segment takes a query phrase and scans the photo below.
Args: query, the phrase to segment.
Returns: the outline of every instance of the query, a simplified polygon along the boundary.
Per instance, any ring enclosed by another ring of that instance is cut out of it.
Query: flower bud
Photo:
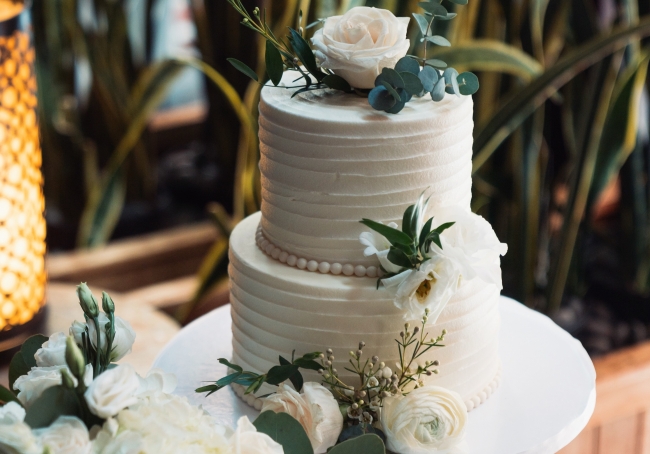
[[[443,336],[447,334],[447,330],[445,328],[444,330],[443,328],[442,333]]]
[[[319,369],[318,372],[318,373],[322,375],[324,372],[324,370],[323,369]]]
[[[76,344],[73,337],[68,336],[66,340],[66,345],[65,356],[66,362],[73,376],[79,380],[83,380],[84,373],[86,364],[82,352]]]
[[[404,333],[402,330],[400,333],[400,337],[403,338],[404,338]]]
[[[414,329],[414,334],[417,334],[420,330],[420,328],[416,326]]]
[[[431,364],[435,365],[433,366],[437,366],[439,365],[439,361],[438,360],[434,360]]]
[[[354,351],[350,350],[352,351],[349,351],[349,354],[351,357],[356,359],[357,357]]]
[[[379,360],[379,357],[375,355],[376,356],[373,356],[371,360],[372,362],[372,364],[376,364]]]
[[[409,331],[408,330],[410,327],[410,323],[406,322],[404,326],[405,326],[405,331]]]
[[[379,368],[382,369],[386,367],[386,364],[384,362],[380,362],[379,364]]]
[[[357,358],[360,358],[361,357],[363,352],[361,351],[363,350],[357,350],[356,355]]]
[[[76,387],[74,378],[70,375],[70,373],[67,369],[63,368],[62,370],[61,368],[62,384],[63,386],[69,389],[73,389]]]
[[[328,358],[329,361],[334,361],[335,358],[334,355],[330,355]]]
[[[112,299],[106,292],[102,292],[102,307],[103,311],[107,314],[116,312],[115,311],[115,307],[114,303]]]
[[[356,403],[354,403],[353,402],[352,407],[354,410],[358,409],[359,405]]]
[[[334,375],[335,373],[335,376],[338,372],[337,369],[333,368],[332,371]]]
[[[326,352],[328,355],[332,355],[333,354],[333,350],[330,348],[329,347],[326,351]]]
[[[324,354],[321,353],[319,356],[320,359],[324,359],[325,358]]]
[[[82,309],[87,316],[92,319],[98,317],[99,313],[98,304],[95,298],[92,294],[86,283],[82,283],[77,286],[77,294],[79,299],[80,305]]]
[[[325,362],[325,365],[329,367],[330,366],[332,365],[332,362],[328,360],[328,361]]]
[[[433,375],[432,371],[428,370],[427,369],[426,374],[427,376],[431,376]]]
[[[366,345],[365,342],[361,341],[360,343],[359,341],[359,350],[362,350],[365,346]]]
[[[429,307],[428,309],[427,307],[425,310],[425,315],[429,315],[430,311]]]
[[[367,393],[365,392],[367,391],[362,390],[359,392],[359,396],[361,397],[365,397]]]

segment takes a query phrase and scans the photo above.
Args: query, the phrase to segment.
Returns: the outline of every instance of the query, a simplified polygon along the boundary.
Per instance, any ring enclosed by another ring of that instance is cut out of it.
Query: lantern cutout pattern
[[[46,276],[44,263],[46,227],[44,217],[44,201],[42,189],[41,159],[36,112],[36,80],[34,72],[34,50],[30,43],[30,35],[23,31],[15,30],[6,36],[0,36],[0,331],[4,332],[25,324],[34,318],[44,304]]]

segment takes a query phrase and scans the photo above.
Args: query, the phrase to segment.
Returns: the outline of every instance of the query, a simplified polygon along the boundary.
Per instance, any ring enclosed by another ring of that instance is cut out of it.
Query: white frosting
[[[262,228],[268,240],[283,251],[310,261],[370,266],[376,265],[375,259],[359,253],[359,234],[366,229],[358,220],[365,218],[386,222],[400,222],[405,207],[414,202],[425,188],[431,196],[430,207],[457,205],[470,209],[471,189],[473,107],[472,98],[447,95],[442,102],[435,103],[428,97],[414,98],[397,116],[373,110],[364,97],[328,90],[317,90],[291,97],[296,90],[267,86],[262,90],[259,111],[260,164],[262,191]],[[285,72],[283,83],[294,86],[295,73]]]
[[[246,369],[263,373],[278,363],[278,355],[289,357],[294,349],[298,355],[331,347],[336,359],[334,364],[343,380],[351,382],[356,378],[344,370],[349,357],[347,353],[361,341],[366,342],[365,354],[377,355],[391,368],[398,359],[395,339],[403,328],[402,312],[394,306],[391,295],[381,287],[377,290],[373,278],[308,272],[279,262],[260,250],[254,240],[261,214],[257,213],[243,220],[233,231],[230,241],[230,267],[233,332],[233,361]],[[476,405],[485,400],[494,388],[499,368],[498,349],[499,318],[498,305],[499,288],[492,284],[486,284],[478,278],[464,282],[443,311],[435,325],[426,327],[431,336],[438,336],[443,328],[448,331],[444,348],[434,348],[421,357],[421,361],[440,360],[439,374],[431,377],[431,382],[458,392],[466,402],[472,401]],[[306,373],[307,380],[319,381],[319,375]],[[363,249],[357,243],[357,255]]]

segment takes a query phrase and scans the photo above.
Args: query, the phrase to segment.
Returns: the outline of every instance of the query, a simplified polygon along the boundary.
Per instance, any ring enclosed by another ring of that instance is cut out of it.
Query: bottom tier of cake
[[[348,351],[357,349],[359,341],[365,342],[364,355],[376,355],[391,368],[399,359],[395,340],[404,329],[403,313],[393,305],[392,297],[382,287],[376,288],[376,278],[326,274],[297,269],[273,259],[258,248],[254,239],[261,216],[257,213],[242,221],[233,231],[230,241],[230,276],[233,329],[233,361],[246,369],[262,373],[278,363],[278,355],[290,358],[294,349],[297,355],[332,348],[335,358],[334,364],[344,382],[354,383],[356,377],[344,370],[349,358]],[[432,349],[419,359],[440,361],[439,374],[425,378],[428,382],[459,392],[470,411],[486,400],[499,384],[500,366],[498,354],[499,316],[498,307],[499,289],[478,279],[463,282],[436,322],[425,327],[431,337],[436,337],[446,328],[445,347]],[[306,373],[306,380],[319,381],[319,375]],[[254,403],[254,397],[248,397],[249,403]],[[270,390],[264,389],[259,393],[264,394]]]

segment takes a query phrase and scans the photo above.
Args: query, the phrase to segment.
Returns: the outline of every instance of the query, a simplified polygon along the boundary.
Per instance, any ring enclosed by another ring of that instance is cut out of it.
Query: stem
[[[101,361],[100,360],[101,342],[100,344],[101,335],[98,317],[93,317],[93,323],[95,324],[96,334],[97,339],[96,340],[96,352],[94,368],[94,376],[98,376],[101,373],[100,366]]]

